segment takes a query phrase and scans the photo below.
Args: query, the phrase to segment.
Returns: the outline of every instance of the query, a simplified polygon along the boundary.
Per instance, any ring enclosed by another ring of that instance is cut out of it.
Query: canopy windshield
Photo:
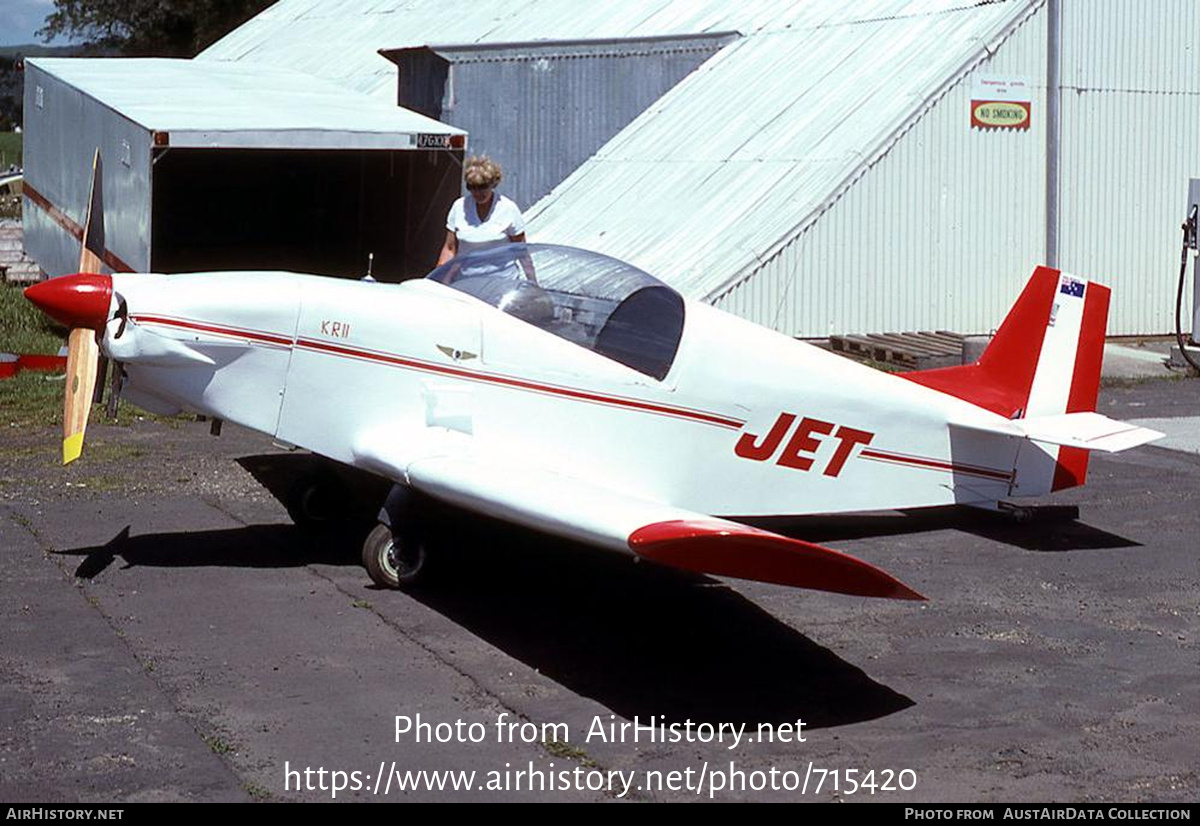
[[[517,318],[659,380],[667,376],[676,354],[683,328],[684,303],[678,293],[646,273],[626,263],[593,252],[551,245],[507,243],[457,257],[434,270],[428,277],[473,296]]]

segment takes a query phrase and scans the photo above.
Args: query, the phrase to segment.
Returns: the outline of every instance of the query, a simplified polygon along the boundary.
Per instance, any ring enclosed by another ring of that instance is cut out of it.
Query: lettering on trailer
[[[321,334],[326,336],[344,338],[348,338],[350,328],[350,324],[345,322],[328,320],[322,320],[320,326]]]
[[[825,476],[838,477],[856,445],[868,445],[874,437],[874,433],[809,417],[800,418],[797,414],[782,412],[766,435],[762,437],[746,431],[733,447],[737,456],[755,461],[765,461],[777,455],[775,464],[802,471],[810,471],[821,454],[826,455],[822,471]],[[832,451],[822,448],[831,441],[819,436],[831,436],[837,444]],[[790,433],[790,437],[785,443],[785,437]]]

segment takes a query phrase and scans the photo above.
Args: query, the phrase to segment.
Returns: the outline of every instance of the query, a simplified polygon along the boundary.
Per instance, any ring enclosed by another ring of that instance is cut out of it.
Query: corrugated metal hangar
[[[395,279],[424,273],[442,244],[444,214],[459,192],[463,131],[310,76],[282,68],[160,59],[31,59],[26,62],[26,174],[25,247],[44,271],[59,274],[77,267],[94,153],[101,151],[106,261],[113,270],[177,272],[228,269],[289,269],[361,277],[373,253],[376,276]]]
[[[983,333],[996,325],[1036,263],[1050,263],[1114,286],[1109,334],[1158,334],[1172,330],[1177,253],[1189,178],[1200,177],[1200,0],[1130,4],[1120,0],[807,0],[629,0],[596,4],[549,0],[502,4],[447,0],[282,0],[198,56],[196,67],[274,67],[321,79],[351,98],[401,105],[468,131],[472,151],[488,151],[505,165],[504,191],[524,198],[530,239],[588,247],[628,260],[667,280],[685,293],[795,336],[924,328]]]

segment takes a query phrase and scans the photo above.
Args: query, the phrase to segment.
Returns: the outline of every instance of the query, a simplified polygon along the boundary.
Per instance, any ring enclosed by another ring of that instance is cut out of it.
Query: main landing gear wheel
[[[428,560],[428,554],[424,543],[410,537],[396,537],[388,525],[378,524],[367,537],[363,546],[362,561],[372,581],[380,587],[394,589],[412,586],[421,580],[426,571]]]
[[[331,475],[322,473],[303,479],[292,487],[287,496],[285,504],[290,517],[297,526],[305,529],[314,530],[328,526],[338,520],[344,508],[343,495],[337,482]]]

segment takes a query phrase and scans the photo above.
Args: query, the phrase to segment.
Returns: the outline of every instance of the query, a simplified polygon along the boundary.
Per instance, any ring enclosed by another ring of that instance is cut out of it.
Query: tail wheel
[[[391,589],[407,587],[415,584],[421,580],[426,571],[429,556],[424,544],[411,537],[400,537],[393,535],[391,527],[379,523],[367,537],[363,546],[363,563],[372,581],[378,586]]]

